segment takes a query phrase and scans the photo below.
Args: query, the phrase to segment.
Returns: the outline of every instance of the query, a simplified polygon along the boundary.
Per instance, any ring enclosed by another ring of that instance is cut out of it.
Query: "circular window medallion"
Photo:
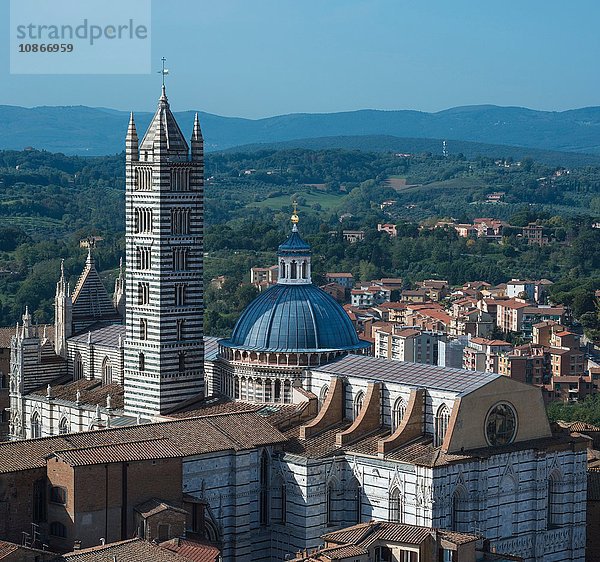
[[[509,444],[514,440],[517,430],[517,418],[516,413],[512,405],[506,402],[501,402],[492,407],[487,416],[485,426],[485,430],[487,442],[493,446],[500,446]]]

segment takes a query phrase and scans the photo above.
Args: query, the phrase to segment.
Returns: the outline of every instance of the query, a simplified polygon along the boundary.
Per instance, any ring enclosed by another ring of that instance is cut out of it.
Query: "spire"
[[[166,93],[166,89],[164,84],[161,89],[161,95],[158,102],[158,106],[155,114],[142,141],[139,146],[140,151],[151,154],[151,150],[156,156],[157,144],[157,140],[161,139],[160,128],[164,137],[164,147],[160,147],[169,153],[170,158],[177,161],[187,161],[188,157],[189,147],[171,111]]]
[[[59,281],[57,282],[56,297],[66,296],[68,290],[65,278],[64,265],[64,259],[61,259],[60,274]]]
[[[198,114],[196,111],[195,115],[193,128],[192,141],[201,141],[203,140],[199,119]]]
[[[194,161],[198,161],[202,160],[203,156],[203,138],[197,111],[195,114],[192,137],[191,138],[191,159]]]
[[[88,268],[94,267],[94,260],[92,256],[91,247],[91,243],[88,247],[88,254],[86,260],[86,267],[90,267]]]
[[[131,112],[128,127],[126,138],[126,155],[127,159],[132,160],[139,160],[139,146],[137,133],[134,118],[133,112]]]
[[[28,306],[26,306],[25,312],[22,318],[23,322],[22,332],[22,336],[24,339],[33,336],[32,328],[31,317],[29,313]]]
[[[126,298],[126,293],[125,278],[123,266],[123,261],[121,256],[119,263],[119,272],[118,276],[115,281],[114,291],[113,296],[113,305],[119,314],[123,317],[125,316]]]

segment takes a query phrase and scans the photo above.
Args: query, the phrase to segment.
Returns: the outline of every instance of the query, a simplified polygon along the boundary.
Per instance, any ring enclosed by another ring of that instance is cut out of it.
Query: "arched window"
[[[112,384],[112,364],[109,358],[105,357],[102,364],[102,384],[107,385]]]
[[[286,277],[285,270],[285,262],[282,260],[281,259],[280,266],[279,276],[280,278],[284,278]]]
[[[147,319],[145,318],[141,318],[139,322],[139,337],[142,341],[147,339]]]
[[[271,505],[272,506],[271,511],[272,520],[281,524],[285,524],[286,520],[286,485],[283,477],[278,477],[273,487],[273,491]]]
[[[451,518],[452,520],[451,529],[457,532],[467,532],[469,525],[469,514],[467,502],[467,494],[463,487],[458,487],[452,495],[452,511]]]
[[[329,388],[328,385],[324,385],[321,389],[319,397],[319,409],[322,407],[326,399]]]
[[[364,400],[364,392],[360,391],[356,396],[354,400],[353,415],[353,419],[356,419],[362,409]]]
[[[550,477],[548,481],[547,519],[547,528],[550,529],[558,527],[561,523],[560,514],[561,505],[560,490],[560,475],[555,472]]]
[[[66,417],[64,417],[60,420],[59,425],[59,434],[62,435],[69,433],[69,423]]]
[[[281,381],[279,380],[275,380],[274,389],[274,401],[277,402],[281,402]]]
[[[65,525],[60,522],[55,521],[50,524],[50,535],[55,537],[62,538],[66,538],[67,533]]]
[[[357,524],[361,522],[362,508],[362,489],[357,478],[353,477],[349,484],[349,491],[348,498],[350,502],[347,509],[349,516],[348,524]]]
[[[269,522],[269,484],[270,480],[269,475],[269,456],[266,450],[263,450],[260,461],[260,473],[259,477],[260,481],[260,496],[259,500],[260,518],[260,524],[265,527]]]
[[[400,425],[403,419],[406,412],[406,404],[402,398],[398,398],[395,402],[393,407],[392,414],[392,432],[394,432]]]
[[[301,267],[301,275],[302,279],[307,279],[307,262],[305,261],[303,261]]]
[[[444,440],[449,423],[450,417],[450,410],[444,403],[438,409],[435,421],[435,425],[434,446],[437,447],[441,446]]]
[[[518,533],[517,501],[517,487],[515,479],[507,472],[501,480],[499,486],[500,499],[499,500],[499,536],[502,538],[510,537]]]
[[[34,523],[47,522],[47,506],[46,502],[47,490],[46,478],[40,478],[34,482],[33,489],[32,516]]]
[[[296,279],[297,277],[297,262],[294,260],[292,260],[290,264],[290,279]]]
[[[403,509],[401,493],[398,487],[394,487],[390,493],[389,506],[389,518],[390,522],[399,523],[403,522]]]
[[[76,351],[74,358],[74,364],[73,379],[76,380],[83,378],[83,362],[82,357],[79,351]]]
[[[326,484],[326,526],[335,526],[337,518],[336,515],[336,489],[335,484],[333,481]]]
[[[41,423],[39,414],[36,412],[34,412],[31,417],[31,422],[30,426],[31,430],[31,438],[41,438]]]
[[[138,370],[141,372],[145,370],[145,357],[144,353],[140,352],[138,358]]]

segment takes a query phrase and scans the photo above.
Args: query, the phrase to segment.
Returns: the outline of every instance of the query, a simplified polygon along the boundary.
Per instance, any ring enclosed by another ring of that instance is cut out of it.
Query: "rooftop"
[[[146,541],[137,538],[75,551],[63,555],[64,560],[71,562],[107,562],[116,560],[130,562],[189,562],[190,559],[170,550]]]
[[[78,335],[69,338],[69,341],[84,343],[90,343],[97,346],[105,346],[115,348],[119,345],[119,342],[125,341],[126,331],[126,327],[121,324],[113,324],[96,329],[82,332]]]
[[[228,450],[240,451],[270,444],[283,443],[286,439],[268,420],[254,412],[238,412],[208,415],[167,421],[159,423],[90,431],[23,441],[0,443],[0,474],[45,467],[47,458],[55,453],[66,461],[78,465],[100,462],[104,459],[114,459],[106,462],[119,462],[127,457],[149,457],[143,450],[147,447],[155,447],[155,454],[165,458],[169,455],[183,457]],[[135,448],[128,452],[130,446]],[[252,432],[247,431],[251,426]]]
[[[453,368],[399,361],[392,361],[387,359],[356,355],[348,355],[329,364],[313,369],[319,372],[342,377],[354,377],[387,382],[394,382],[417,388],[438,389],[465,395],[493,381],[502,375]]]

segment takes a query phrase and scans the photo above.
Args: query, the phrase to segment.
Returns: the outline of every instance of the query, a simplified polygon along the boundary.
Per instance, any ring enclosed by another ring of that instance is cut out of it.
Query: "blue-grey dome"
[[[370,344],[359,339],[353,325],[345,311],[331,296],[312,284],[277,284],[259,295],[245,310],[235,326],[231,338],[220,342],[225,347],[248,350],[298,352],[337,350],[357,350],[367,348]]]
[[[294,254],[298,253],[304,255],[310,255],[310,247],[301,237],[297,229],[294,229],[289,237],[286,242],[285,242],[278,247],[278,255],[283,255]]]

